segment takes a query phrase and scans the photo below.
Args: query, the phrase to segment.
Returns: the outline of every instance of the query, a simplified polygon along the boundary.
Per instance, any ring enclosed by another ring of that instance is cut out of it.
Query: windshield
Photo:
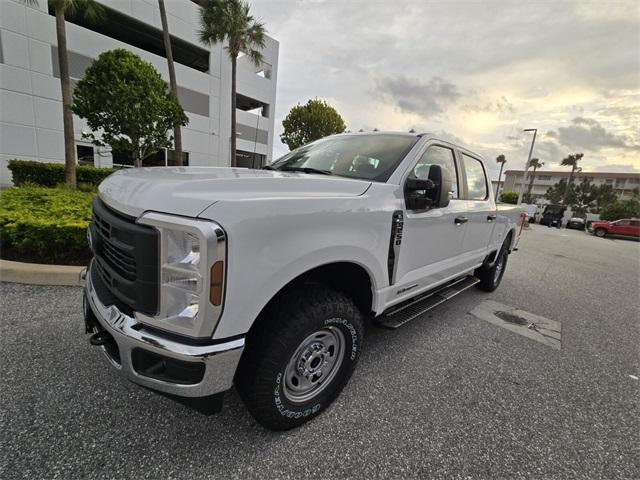
[[[385,134],[375,135],[351,135],[327,137],[311,143],[297,149],[272,163],[270,167],[276,170],[288,171],[302,171],[308,173],[316,173],[333,174],[347,177],[378,181],[386,181],[399,163],[418,140],[417,136]]]

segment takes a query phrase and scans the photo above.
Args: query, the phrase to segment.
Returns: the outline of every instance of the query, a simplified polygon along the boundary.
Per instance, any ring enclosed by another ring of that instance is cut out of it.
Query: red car
[[[596,221],[591,224],[591,228],[597,237],[603,237],[606,235],[615,235],[640,237],[640,219],[621,219],[613,222],[605,221]]]

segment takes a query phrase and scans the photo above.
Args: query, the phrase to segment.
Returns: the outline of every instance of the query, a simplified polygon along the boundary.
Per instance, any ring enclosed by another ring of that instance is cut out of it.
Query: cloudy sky
[[[280,50],[274,152],[275,158],[289,150],[280,141],[281,121],[291,107],[315,97],[325,99],[341,113],[350,130],[369,129],[438,132],[458,140],[493,161],[500,152],[506,154],[509,168],[523,167],[531,137],[522,128],[539,128],[534,154],[551,169],[560,169],[559,162],[567,153],[584,152],[584,170],[617,171],[640,171],[640,3],[634,0],[589,2],[555,1],[461,1],[251,0],[253,14],[265,22],[269,33],[280,41]]]

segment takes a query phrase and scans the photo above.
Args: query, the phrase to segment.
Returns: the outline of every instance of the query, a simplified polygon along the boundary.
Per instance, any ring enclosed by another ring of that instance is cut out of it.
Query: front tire
[[[597,228],[595,231],[595,235],[598,237],[602,238],[605,237],[607,232],[606,231],[604,228]]]
[[[348,381],[357,363],[362,347],[364,329],[361,314],[353,302],[343,294],[321,286],[314,285],[285,294],[270,307],[254,331],[249,334],[245,351],[236,376],[236,386],[250,413],[262,426],[276,431],[294,428],[312,419],[328,407],[338,396]]]

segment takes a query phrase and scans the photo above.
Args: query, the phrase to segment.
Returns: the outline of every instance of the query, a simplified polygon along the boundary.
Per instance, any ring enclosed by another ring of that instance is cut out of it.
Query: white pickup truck
[[[496,206],[483,162],[477,154],[428,134],[367,133],[331,136],[299,148],[261,170],[230,168],[149,168],[125,170],[113,174],[100,185],[88,237],[94,256],[87,273],[84,307],[86,328],[92,344],[100,346],[111,364],[126,378],[208,413],[219,410],[223,393],[235,385],[251,414],[266,428],[282,431],[304,423],[328,407],[347,383],[363,347],[364,321],[368,319],[394,329],[473,285],[492,292],[502,280],[509,253],[516,248],[520,219],[518,206]]]

